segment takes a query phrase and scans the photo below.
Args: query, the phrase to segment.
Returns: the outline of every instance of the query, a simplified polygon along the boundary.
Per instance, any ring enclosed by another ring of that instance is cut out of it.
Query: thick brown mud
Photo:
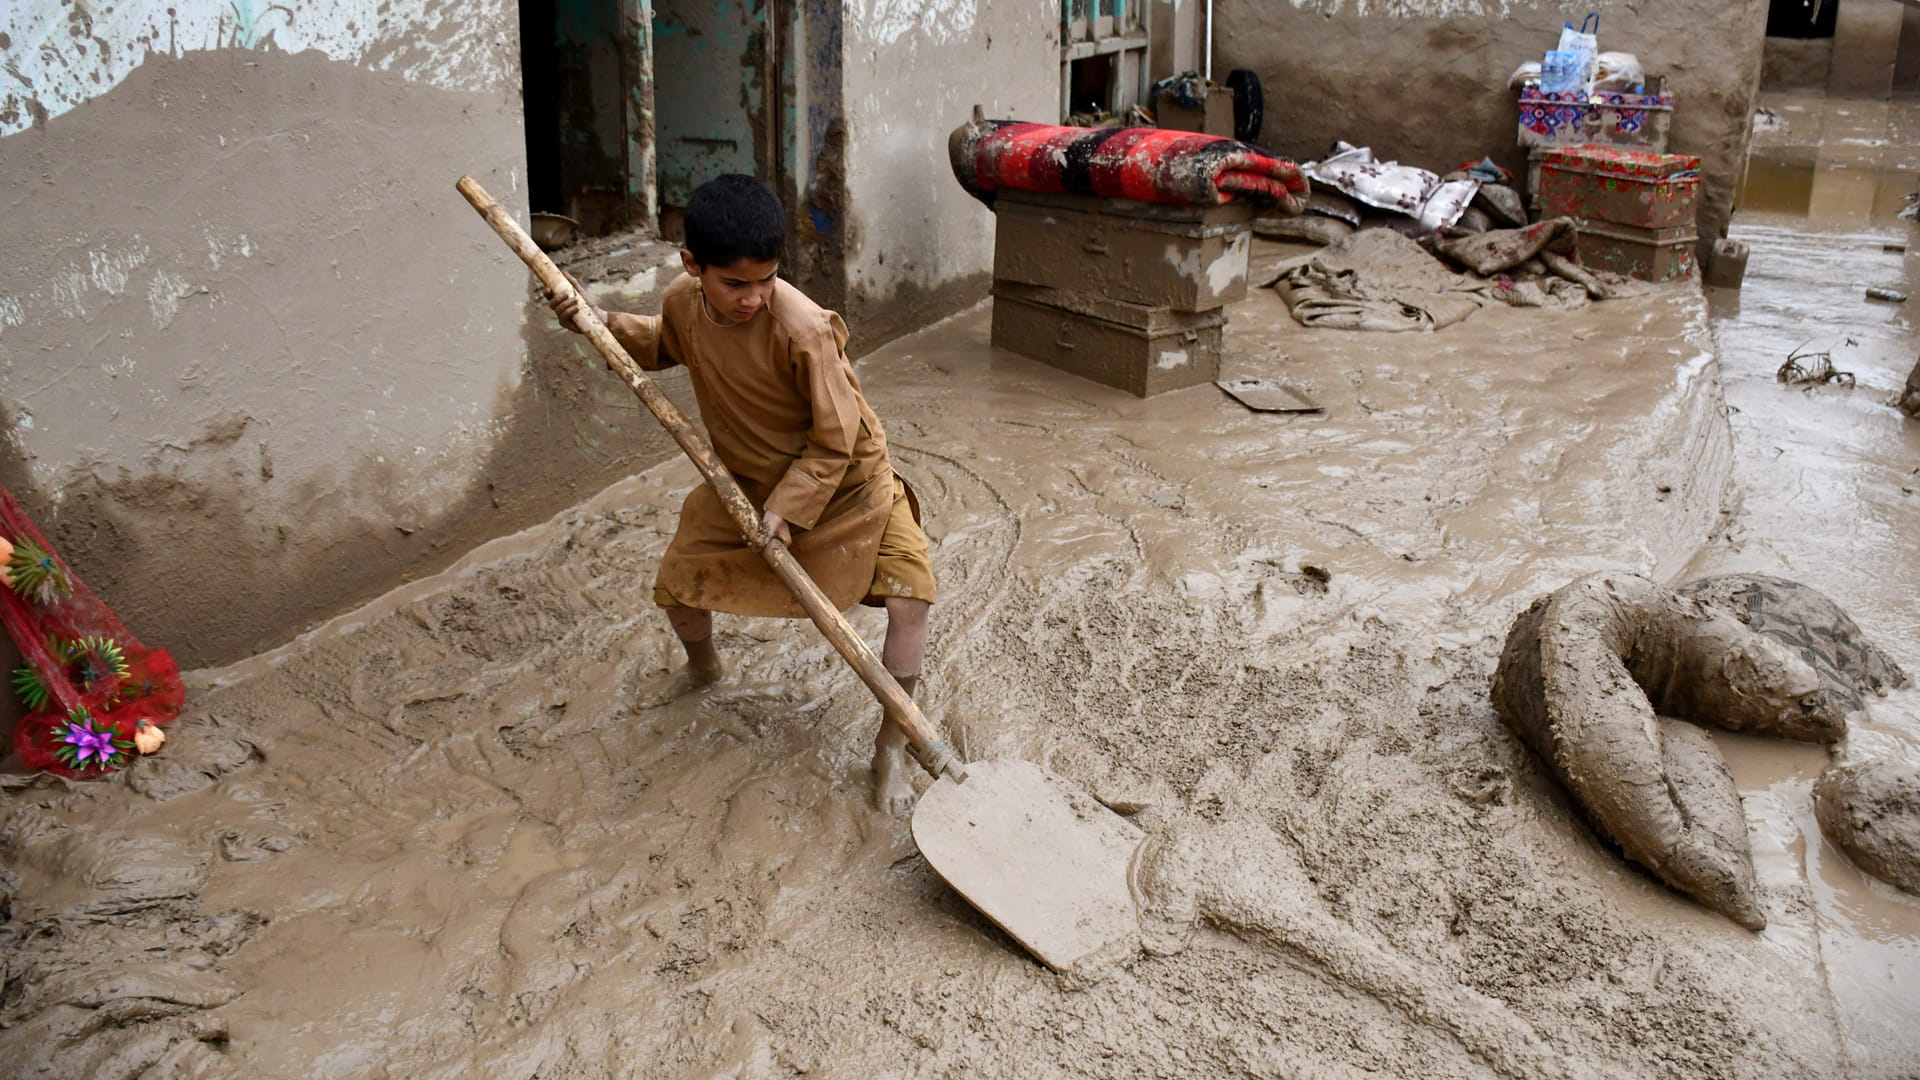
[[[642,710],[636,692],[680,662],[650,585],[693,468],[666,463],[263,657],[196,674],[193,698],[164,753],[115,781],[79,787],[9,776],[1,801],[0,1052],[22,1075],[858,1077],[1608,1076],[1807,1077],[1890,1074],[1917,1049],[1844,987],[1851,966],[1910,954],[1920,934],[1912,898],[1859,877],[1834,885],[1842,857],[1813,829],[1812,749],[1733,735],[1768,929],[1756,935],[1674,893],[1594,834],[1529,750],[1495,716],[1487,688],[1508,625],[1532,599],[1593,570],[1678,580],[1712,535],[1754,536],[1752,488],[1725,534],[1726,479],[1758,467],[1730,438],[1703,300],[1679,287],[1565,314],[1495,308],[1438,335],[1306,332],[1267,289],[1231,309],[1229,375],[1284,379],[1327,407],[1321,416],[1255,414],[1209,385],[1139,401],[988,348],[984,308],[893,343],[860,361],[861,377],[924,504],[943,591],[920,699],[969,756],[1036,760],[1128,812],[1150,837],[1140,866],[1151,949],[1088,981],[1048,973],[955,897],[915,854],[904,823],[869,810],[864,770],[879,707],[807,624],[721,617],[716,634],[736,674],[706,696]],[[1830,593],[1911,671],[1920,668],[1875,588],[1775,566]],[[1804,517],[1795,529],[1846,553],[1852,524]],[[1801,769],[1805,776],[1753,789],[1752,760]],[[877,642],[880,616],[856,609],[854,625]],[[1880,906],[1849,922],[1855,889]],[[1260,245],[1266,269],[1293,252]]]

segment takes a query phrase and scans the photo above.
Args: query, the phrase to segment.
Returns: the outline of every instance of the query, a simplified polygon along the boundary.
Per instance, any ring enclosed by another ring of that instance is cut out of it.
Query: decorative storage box
[[[1606,146],[1579,146],[1548,151],[1544,154],[1538,188],[1543,217],[1567,216],[1654,229],[1694,224],[1700,161],[1698,157]]]
[[[1519,100],[1518,145],[1525,147],[1597,144],[1642,147],[1665,151],[1674,98],[1665,92],[1665,79],[1653,80],[1653,93],[1641,94],[1603,92],[1590,95],[1575,93],[1544,93],[1534,86],[1521,89]]]
[[[1581,221],[1578,225],[1577,248],[1578,259],[1583,266],[1617,272],[1648,281],[1661,282],[1692,276],[1699,233],[1691,221],[1681,226],[1653,229],[1600,221]]]
[[[1217,207],[1181,207],[1114,199],[1002,189],[995,198],[996,230],[994,279],[1050,288],[1062,293],[1191,312],[1211,311],[1246,295],[1253,206],[1242,201]]]
[[[1064,296],[1057,290],[1000,281],[994,283],[991,344],[1077,375],[1144,397],[1213,380],[1218,376],[1225,317],[1223,309],[1194,313],[1115,301]]]

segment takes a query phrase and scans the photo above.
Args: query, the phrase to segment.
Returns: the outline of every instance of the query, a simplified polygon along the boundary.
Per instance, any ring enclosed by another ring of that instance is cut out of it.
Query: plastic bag
[[[1599,17],[1597,13],[1589,13],[1579,30],[1575,30],[1570,22],[1565,24],[1560,36],[1558,52],[1574,54],[1571,64],[1578,73],[1578,90],[1585,91],[1594,79],[1594,67],[1598,53],[1597,40]]]
[[[1639,92],[1645,81],[1644,72],[1635,54],[1620,52],[1598,53],[1595,62],[1595,75],[1592,89],[1596,91],[1620,93]]]

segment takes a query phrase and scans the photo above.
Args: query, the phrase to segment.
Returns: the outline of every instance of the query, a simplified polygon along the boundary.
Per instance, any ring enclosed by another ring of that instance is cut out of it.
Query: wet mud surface
[[[649,591],[693,467],[669,462],[260,658],[201,673],[166,751],[120,779],[83,787],[7,776],[0,800],[0,1054],[24,1076],[556,1077],[1863,1076],[1914,1045],[1864,1039],[1834,969],[1875,948],[1912,949],[1914,903],[1885,888],[1861,923],[1835,924],[1834,854],[1778,833],[1743,777],[1767,931],[1756,935],[1672,892],[1604,842],[1492,709],[1487,687],[1508,625],[1536,597],[1584,573],[1616,569],[1674,581],[1726,532],[1727,479],[1751,468],[1729,435],[1704,301],[1680,287],[1561,315],[1499,308],[1435,336],[1312,333],[1265,289],[1230,310],[1228,376],[1284,379],[1327,407],[1322,415],[1255,414],[1209,385],[1141,401],[988,348],[984,307],[888,345],[860,361],[861,378],[925,507],[942,589],[920,701],[969,756],[1035,760],[1088,789],[1145,829],[1143,952],[1088,980],[1048,973],[955,897],[915,853],[904,822],[868,810],[864,767],[879,707],[808,624],[720,617],[716,633],[736,675],[705,697],[641,710],[637,692],[680,660]],[[1894,649],[1890,601],[1807,574],[1913,670],[1911,634]],[[1805,783],[1762,789],[1790,823],[1813,816]],[[882,620],[856,609],[853,624],[877,643]],[[1259,244],[1265,266],[1298,251]]]
[[[1710,292],[1713,328],[1738,453],[1733,487],[1739,505],[1724,533],[1703,548],[1683,577],[1751,571],[1802,581],[1831,597],[1909,674],[1920,669],[1920,426],[1893,406],[1920,349],[1913,305],[1871,301],[1864,290],[1881,286],[1920,296],[1920,230],[1895,214],[1920,185],[1920,105],[1769,95],[1756,128],[1754,154],[1731,235],[1752,248],[1743,289]],[[1912,1076],[1920,1018],[1920,910],[1911,896],[1862,873],[1834,843],[1822,840],[1812,795],[1830,761],[1827,753],[1734,736],[1721,740],[1745,800],[1760,878],[1804,880],[1812,891],[1819,953],[1861,1077]],[[1920,697],[1911,689],[1869,701],[1860,729],[1871,737],[1849,760],[1895,760],[1920,748]],[[1794,350],[1830,352],[1833,366],[1855,375],[1854,385],[1782,386],[1775,372]],[[1834,777],[1834,795],[1890,790],[1856,765]],[[1863,802],[1885,808],[1898,802],[1875,796]]]

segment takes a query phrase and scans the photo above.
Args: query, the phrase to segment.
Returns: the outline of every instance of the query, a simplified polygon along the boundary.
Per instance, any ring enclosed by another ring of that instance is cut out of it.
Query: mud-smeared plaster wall
[[[119,0],[106,4],[59,0],[12,0],[0,18],[0,68],[0,135],[11,134],[40,119],[51,118],[116,87],[153,54],[178,57],[197,52],[235,50],[317,51],[327,57],[372,70],[397,73],[410,82],[456,90],[503,92],[517,88],[516,42],[502,0],[339,0],[279,2],[256,0]]]
[[[1373,147],[1379,155],[1442,170],[1488,155],[1518,172],[1526,154],[1515,146],[1517,106],[1505,83],[1515,67],[1554,46],[1562,23],[1599,13],[1601,49],[1635,53],[1649,72],[1667,75],[1676,98],[1669,148],[1702,156],[1704,177],[1700,224],[1703,243],[1723,233],[1730,216],[1733,190],[1743,165],[1759,77],[1767,6],[1763,0],[1582,0],[1567,4],[1540,0],[1215,0],[1215,76],[1239,66],[1258,72],[1266,90],[1264,141],[1296,159],[1318,158],[1337,138]]]
[[[81,572],[140,635],[174,650],[187,665],[224,661],[285,639],[321,618],[447,561],[477,541],[535,521],[671,449],[634,402],[528,295],[526,274],[451,189],[467,171],[519,212],[524,151],[517,93],[486,58],[518,48],[506,3],[449,5],[439,31],[403,21],[399,34],[438,33],[438,38],[364,42],[361,52],[336,57],[317,47],[290,54],[258,35],[254,47],[150,50],[125,74],[102,73],[95,95],[46,109],[32,127],[0,137],[0,251],[0,424],[7,444],[0,473]],[[22,49],[18,11],[7,25],[9,63]],[[108,39],[114,55],[144,43]]]
[[[847,154],[845,160],[845,303],[857,348],[867,349],[984,294],[992,257],[992,215],[957,187],[946,157],[946,138],[980,103],[989,115],[1056,123],[1059,88],[1058,5],[990,0],[845,0],[844,86]]]

